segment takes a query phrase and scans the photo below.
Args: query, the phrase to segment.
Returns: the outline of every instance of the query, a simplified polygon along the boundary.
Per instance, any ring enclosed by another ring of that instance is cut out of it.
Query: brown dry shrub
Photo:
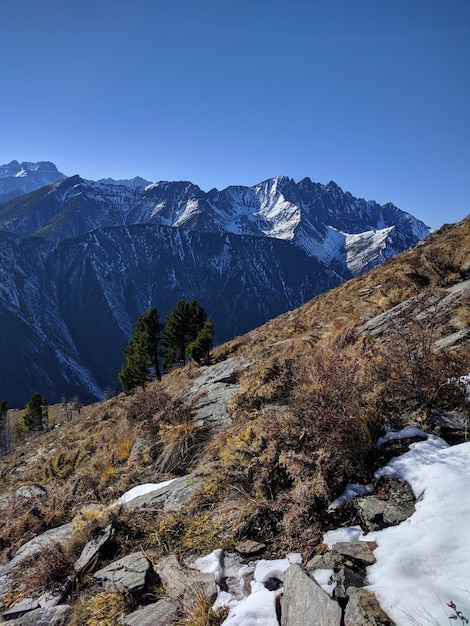
[[[468,347],[463,346],[458,349],[435,349],[436,334],[432,323],[423,323],[412,319],[408,324],[395,327],[389,341],[383,347],[383,358],[377,361],[376,373],[377,387],[380,391],[381,410],[387,418],[390,424],[398,428],[414,420],[419,426],[431,413],[446,409],[463,409],[466,402],[465,387],[458,382],[460,377],[468,373],[470,366],[470,355]]]
[[[65,544],[55,541],[51,541],[40,549],[37,554],[23,562],[14,574],[15,583],[21,587],[22,591],[25,596],[36,596],[46,591],[65,591],[68,577],[73,574],[73,566],[79,553],[78,546],[70,544]]]
[[[137,424],[150,439],[157,470],[162,473],[168,472],[179,475],[186,473],[192,465],[196,463],[204,442],[207,438],[209,433],[206,426],[195,422],[193,407],[199,396],[194,396],[188,400],[180,397],[172,397],[160,387],[155,387],[137,394],[128,409],[128,418],[131,423]]]
[[[111,591],[103,591],[92,596],[88,595],[84,595],[74,604],[74,612],[69,626],[116,626],[125,615],[135,610],[136,606],[134,599],[128,594]]]
[[[226,618],[228,614],[228,607],[222,607],[215,610],[212,608],[213,602],[201,587],[192,587],[185,596],[181,609],[182,616],[176,621],[176,626],[220,626]]]

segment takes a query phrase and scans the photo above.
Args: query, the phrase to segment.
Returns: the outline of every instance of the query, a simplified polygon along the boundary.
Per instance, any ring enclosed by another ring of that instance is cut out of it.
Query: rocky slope
[[[386,427],[411,423],[459,442],[465,439],[469,403],[459,379],[470,372],[470,221],[444,228],[411,250],[213,351],[214,365],[199,369],[193,364],[173,372],[144,392],[77,409],[62,405],[50,408],[48,432],[19,444],[16,450],[0,461],[0,506],[2,511],[0,591],[4,615],[18,625],[45,622],[59,624],[193,624],[197,597],[206,596],[205,617],[220,625],[224,614],[209,614],[215,582],[241,597],[253,590],[266,596],[277,624],[275,590],[284,595],[277,606],[281,626],[298,626],[313,609],[308,600],[314,593],[324,624],[393,624],[363,587],[365,568],[374,561],[374,544],[337,542],[330,552],[322,542],[323,531],[354,522],[366,529],[400,522],[413,514],[414,498],[406,484],[392,480],[375,482],[373,493],[329,512],[329,507],[348,483],[372,482],[373,471],[406,447],[406,442],[393,441],[377,450],[377,440]],[[314,581],[317,570],[334,570],[337,588],[333,601]],[[211,578],[196,569],[197,559],[217,549],[218,561]],[[160,485],[133,497],[117,500],[132,487],[150,483]],[[303,567],[295,556],[286,564],[285,553],[301,553]],[[275,565],[258,567],[258,559],[275,559]],[[12,422],[22,417],[11,411]]]

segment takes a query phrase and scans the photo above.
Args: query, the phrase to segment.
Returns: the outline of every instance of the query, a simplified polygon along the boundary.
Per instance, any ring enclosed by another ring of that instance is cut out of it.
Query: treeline
[[[188,302],[180,300],[170,312],[163,324],[160,323],[157,308],[153,307],[141,315],[136,323],[127,347],[123,349],[126,361],[119,372],[118,377],[123,389],[126,394],[132,393],[137,387],[145,388],[147,383],[156,379],[161,380],[161,369],[168,370],[175,366],[184,365],[189,357],[200,364],[210,364],[210,353],[213,347],[214,329],[212,321],[207,315],[203,307],[195,300]]]

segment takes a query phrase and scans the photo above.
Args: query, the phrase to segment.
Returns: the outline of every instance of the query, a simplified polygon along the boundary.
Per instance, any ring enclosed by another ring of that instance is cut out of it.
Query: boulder
[[[72,612],[72,607],[68,605],[58,605],[58,606],[47,608],[38,608],[16,619],[8,621],[9,626],[68,626]]]
[[[11,568],[15,567],[25,559],[29,557],[33,556],[52,543],[64,544],[71,539],[73,532],[73,523],[69,523],[55,528],[51,529],[32,539],[20,547],[12,560],[6,564]]]
[[[392,525],[396,525],[403,521],[412,515],[415,511],[413,494],[409,485],[406,481],[395,478],[387,478],[381,481],[381,494],[361,497],[355,499],[355,505],[362,524],[369,531],[379,530]]]
[[[327,593],[311,578],[306,570],[300,564],[293,564],[287,570],[284,577],[284,593],[281,600],[281,626],[340,626],[342,612],[337,602],[331,599]]]
[[[171,555],[155,563],[155,571],[159,578],[163,587],[170,598],[177,599],[188,599],[189,596],[202,593],[214,601],[217,595],[217,587],[213,574],[197,572],[193,570],[188,570],[182,567],[175,555]]]
[[[356,541],[350,542],[340,542],[333,545],[332,547],[334,551],[343,557],[353,560],[358,566],[368,566],[373,564],[376,560],[373,551],[377,546],[376,542]]]
[[[159,583],[158,577],[155,573],[149,559],[141,552],[137,552],[128,555],[95,572],[94,578],[105,590],[122,592],[123,591],[139,596],[146,592],[146,590]]]
[[[78,559],[74,565],[74,570],[78,576],[83,575],[96,561],[102,548],[111,540],[114,535],[114,530],[110,524],[107,527],[98,532],[96,536],[85,545]]]
[[[349,587],[347,591],[349,599],[345,610],[344,619],[344,626],[395,626],[395,624],[381,608],[374,594],[364,589],[359,588]]]
[[[27,613],[39,608],[40,608],[38,601],[31,598],[25,598],[13,604],[10,608],[3,612],[2,616],[4,620],[12,620],[20,617]]]
[[[164,510],[173,511],[178,510],[194,490],[197,487],[204,481],[201,477],[183,476],[173,480],[168,484],[159,488],[136,497],[122,505],[133,510],[148,509],[152,509],[163,506]]]
[[[227,407],[233,395],[241,389],[238,380],[238,373],[244,370],[253,362],[249,359],[228,359],[210,366],[200,368],[198,377],[194,382],[186,397],[190,398],[199,395],[193,406],[197,420],[214,428],[221,428],[226,426],[231,422]]]
[[[122,618],[121,623],[125,626],[170,626],[176,623],[177,617],[177,606],[169,600],[163,599],[156,602],[134,612]]]

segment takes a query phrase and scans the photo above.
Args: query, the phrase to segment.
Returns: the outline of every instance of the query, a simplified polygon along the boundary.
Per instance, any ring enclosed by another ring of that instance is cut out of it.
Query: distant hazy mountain
[[[151,306],[157,305],[162,321],[180,298],[198,300],[214,320],[217,341],[224,341],[249,330],[360,273],[412,245],[429,233],[429,227],[395,207],[355,198],[332,182],[322,186],[307,178],[297,183],[286,177],[274,178],[249,188],[240,186],[206,192],[190,182],[163,182],[147,185],[86,181],[75,175],[0,204],[0,255],[0,335],[3,358],[0,363],[0,399],[6,399],[10,406],[22,406],[36,390],[53,401],[76,395],[87,401],[99,397],[106,387],[113,388],[123,359],[121,348],[126,345],[137,317]]]
[[[117,180],[110,178],[100,179],[96,182],[100,183],[109,184],[121,186],[134,187],[145,187],[151,185],[151,181],[148,181],[138,176],[131,179],[123,179]]]
[[[24,162],[20,163],[14,160],[8,164],[0,166],[0,201],[4,201],[33,191],[37,189],[66,178],[66,175],[58,171],[55,165],[50,162],[40,162],[36,163],[28,162]]]

